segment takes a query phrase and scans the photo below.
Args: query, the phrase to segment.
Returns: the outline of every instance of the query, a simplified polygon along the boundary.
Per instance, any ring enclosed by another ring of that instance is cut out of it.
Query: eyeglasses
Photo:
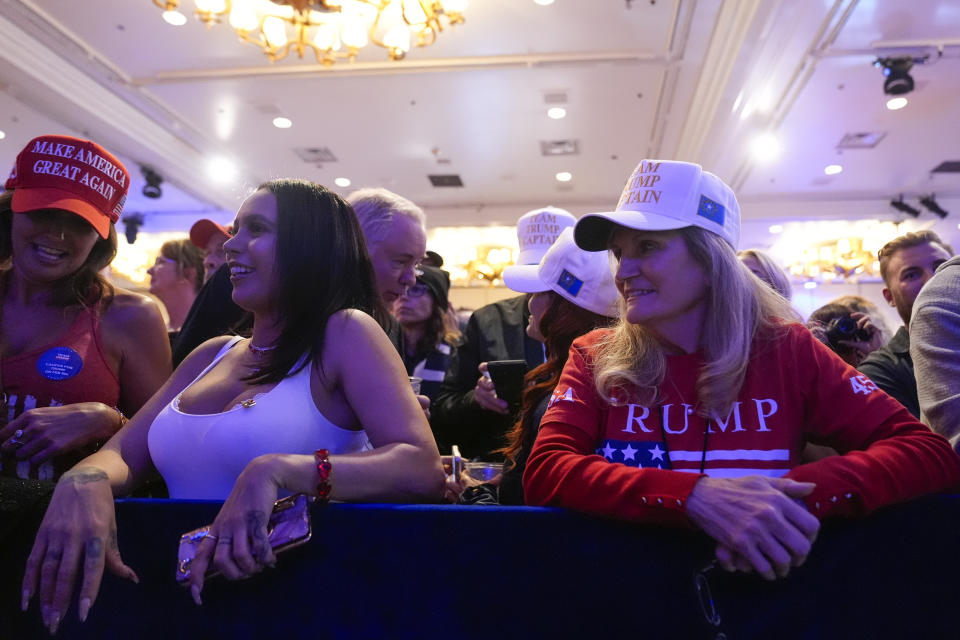
[[[721,622],[721,618],[715,604],[710,587],[708,577],[709,573],[717,567],[717,561],[712,561],[700,570],[694,573],[694,585],[700,607],[706,621],[711,625],[719,629]]]
[[[417,298],[422,297],[428,290],[428,286],[422,283],[418,282],[416,284],[407,288],[405,294],[408,297],[413,298]]]

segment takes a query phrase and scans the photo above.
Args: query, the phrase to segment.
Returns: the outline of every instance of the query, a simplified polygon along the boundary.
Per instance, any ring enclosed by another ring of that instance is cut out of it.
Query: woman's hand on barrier
[[[727,570],[750,568],[769,580],[785,577],[791,568],[803,563],[819,530],[819,521],[797,500],[809,494],[816,486],[812,483],[803,483],[784,478],[771,478],[760,476],[748,476],[741,478],[726,479],[704,477],[699,480],[687,501],[687,511],[692,521],[718,542],[717,558]]]
[[[35,595],[39,597],[44,625],[54,634],[68,609],[78,572],[82,573],[77,617],[84,622],[96,599],[105,567],[116,575],[139,583],[136,573],[122,561],[117,544],[117,531],[112,491],[107,474],[99,468],[87,466],[69,470],[59,481],[37,534],[34,545],[27,561],[22,588],[22,607],[25,611]]]
[[[497,397],[493,383],[488,376],[487,362],[483,362],[478,367],[481,374],[474,390],[474,396],[478,405],[485,409],[505,415],[509,413],[508,403]]]
[[[268,540],[268,522],[278,495],[279,484],[276,478],[275,467],[278,456],[266,455],[252,460],[240,475],[210,528],[210,534],[202,540],[194,559],[191,574],[190,586],[191,594],[196,604],[200,605],[205,573],[212,561],[213,566],[228,579],[235,580],[248,578],[268,567],[275,566],[276,558]]]
[[[100,402],[86,402],[55,407],[36,408],[26,411],[0,430],[0,439],[3,453],[11,453],[21,460],[29,459],[30,463],[36,466],[55,456],[78,449],[95,442],[108,440],[120,427],[120,417],[116,410]]]

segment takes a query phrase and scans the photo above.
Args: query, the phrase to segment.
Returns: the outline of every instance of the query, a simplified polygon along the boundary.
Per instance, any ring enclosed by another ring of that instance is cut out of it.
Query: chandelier
[[[449,26],[462,23],[467,0],[194,0],[196,17],[209,27],[226,20],[243,41],[258,45],[272,62],[282,59],[294,50],[301,59],[308,49],[312,50],[318,62],[330,66],[338,59],[354,60],[359,50],[371,42],[386,49],[391,60],[402,59],[414,43],[419,47],[432,45],[443,28],[442,17]],[[181,24],[184,19],[177,11],[181,0],[153,0],[157,6],[180,17]]]

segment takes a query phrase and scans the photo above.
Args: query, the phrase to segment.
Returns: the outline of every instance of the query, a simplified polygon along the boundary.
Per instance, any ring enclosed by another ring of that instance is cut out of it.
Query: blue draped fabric
[[[122,499],[117,503],[119,542],[124,560],[140,574],[139,586],[107,576],[86,625],[77,623],[75,601],[57,636],[67,638],[390,638],[668,638],[715,638],[717,631],[704,619],[693,582],[694,572],[710,560],[714,546],[702,533],[605,521],[560,510],[516,507],[345,505],[313,506],[313,540],[280,556],[276,569],[242,582],[211,579],[204,592],[204,605],[199,608],[173,579],[178,535],[213,520],[218,503]],[[757,577],[711,571],[708,582],[728,638],[956,637],[955,595],[960,556],[960,496],[938,496],[878,512],[864,521],[826,525],[807,562],[787,579],[770,584]],[[26,616],[18,612],[19,586],[30,535],[6,541],[0,555],[3,568],[0,609],[0,638],[46,638],[36,605]]]

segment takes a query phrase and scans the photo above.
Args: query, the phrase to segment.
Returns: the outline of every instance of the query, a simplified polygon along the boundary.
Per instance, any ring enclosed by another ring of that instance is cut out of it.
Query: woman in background
[[[130,177],[123,165],[102,147],[90,141],[50,134],[33,140],[18,154],[13,172],[0,199],[0,389],[4,403],[0,407],[0,475],[53,480],[108,439],[154,394],[171,373],[171,355],[159,307],[151,298],[113,287],[100,273],[116,255],[117,237],[114,225],[122,209]]]
[[[450,286],[449,273],[438,268],[422,265],[419,269],[415,284],[407,288],[393,303],[393,315],[401,325],[403,358],[408,375],[422,379],[420,394],[428,397],[432,403],[440,389],[453,348],[460,335],[459,328],[453,324],[449,311],[448,293]]]
[[[764,251],[757,249],[749,249],[738,252],[738,258],[757,277],[786,299],[790,300],[792,296],[792,288],[789,277],[785,271],[777,264],[774,258]]]
[[[153,266],[147,271],[151,278],[149,291],[162,302],[167,312],[168,320],[168,330],[171,335],[171,343],[179,331],[204,281],[204,255],[202,250],[197,247],[187,238],[164,242]]]
[[[529,301],[530,317],[526,331],[529,336],[545,344],[547,361],[526,374],[525,386],[519,419],[507,435],[508,445],[499,451],[506,456],[505,469],[499,485],[499,503],[511,505],[524,505],[522,477],[543,416],[547,408],[568,356],[570,347],[575,339],[595,329],[608,326],[618,314],[619,296],[615,286],[609,262],[605,254],[584,251],[575,245],[572,228],[566,228],[537,265],[509,266],[504,273],[505,284],[514,291],[533,294]]]

